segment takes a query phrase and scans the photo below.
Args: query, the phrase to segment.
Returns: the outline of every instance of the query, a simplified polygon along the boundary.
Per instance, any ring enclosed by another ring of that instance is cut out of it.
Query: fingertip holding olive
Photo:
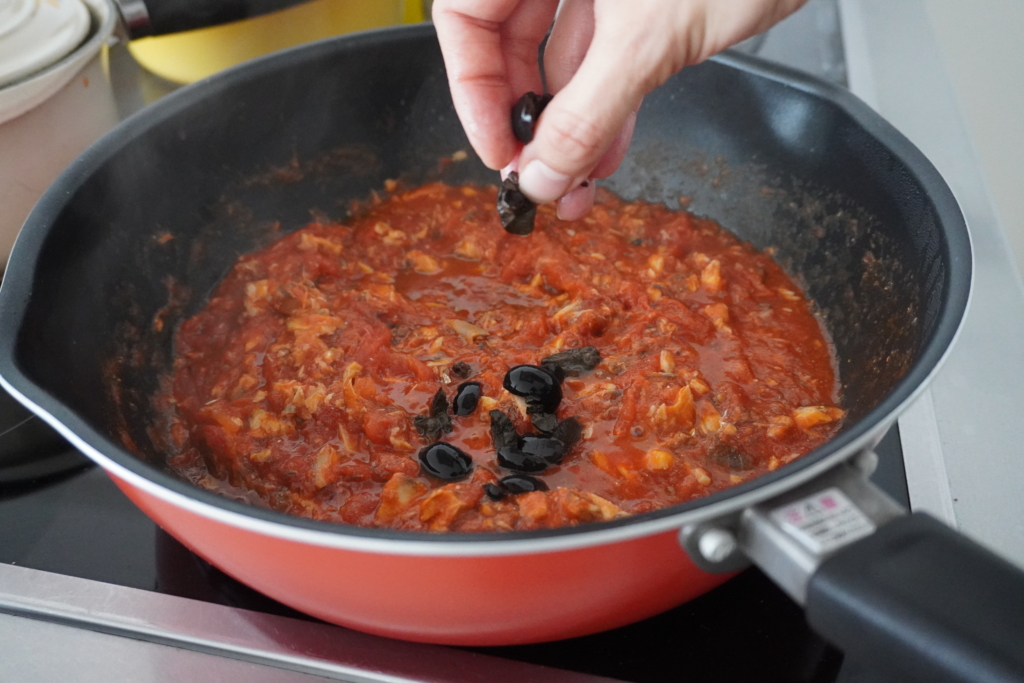
[[[503,380],[503,387],[511,393],[526,399],[528,406],[541,413],[554,413],[562,399],[562,392],[560,384],[555,375],[542,367],[527,365],[519,365],[510,369]]]
[[[541,114],[546,106],[554,97],[550,94],[539,94],[532,92],[526,92],[515,104],[512,109],[511,118],[513,132],[517,139],[524,144],[531,142],[534,136],[535,128]]]
[[[450,444],[442,442],[437,442],[420,450],[418,458],[424,471],[430,475],[445,480],[456,480],[464,478],[472,471],[473,463],[471,458],[460,449]]]
[[[482,392],[481,385],[477,382],[466,382],[458,386],[453,403],[453,413],[457,416],[464,416],[469,415],[474,412],[477,406]]]

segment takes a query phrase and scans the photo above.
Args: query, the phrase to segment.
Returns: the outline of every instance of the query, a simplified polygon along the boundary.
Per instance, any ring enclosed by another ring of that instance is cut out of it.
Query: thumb
[[[589,176],[616,139],[641,102],[643,95],[657,84],[651,80],[658,68],[662,55],[653,55],[647,45],[647,66],[630,54],[629,42],[620,35],[604,37],[599,27],[578,70],[547,106],[539,120],[533,141],[524,148],[520,160],[520,188],[529,198],[538,203],[549,202],[559,198]]]

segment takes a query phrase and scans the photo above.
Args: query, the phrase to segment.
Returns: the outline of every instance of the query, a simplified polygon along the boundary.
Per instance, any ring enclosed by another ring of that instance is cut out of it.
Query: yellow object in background
[[[159,76],[177,83],[189,83],[253,58],[292,46],[341,34],[404,23],[414,23],[425,20],[422,0],[313,0],[276,12],[227,24],[175,34],[140,39],[129,42],[128,50],[143,67]]]

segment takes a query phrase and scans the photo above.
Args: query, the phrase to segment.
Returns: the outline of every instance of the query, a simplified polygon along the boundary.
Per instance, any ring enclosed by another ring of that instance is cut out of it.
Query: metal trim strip
[[[325,624],[277,616],[0,563],[0,612],[209,654],[296,672],[313,674],[358,683],[468,683],[485,679],[494,683],[516,683],[527,680],[543,683],[607,683],[614,679],[537,666],[447,647],[392,640]]]

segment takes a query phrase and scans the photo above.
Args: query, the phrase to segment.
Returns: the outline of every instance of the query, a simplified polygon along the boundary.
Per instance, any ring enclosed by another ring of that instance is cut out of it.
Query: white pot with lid
[[[5,263],[21,224],[40,195],[64,168],[91,143],[116,124],[118,119],[111,86],[99,55],[103,47],[112,36],[119,16],[109,0],[0,0],[0,268]]]
[[[110,79],[100,54],[109,41],[178,32],[241,20],[301,4],[304,0],[69,0],[0,0],[0,271],[4,266],[22,223],[41,194],[84,149],[118,123],[119,118]]]
[[[40,0],[0,0],[0,87],[15,83],[44,70],[73,52],[89,33],[91,21],[89,9],[82,0],[56,0],[44,2]],[[12,117],[18,109],[2,112],[5,118]]]

